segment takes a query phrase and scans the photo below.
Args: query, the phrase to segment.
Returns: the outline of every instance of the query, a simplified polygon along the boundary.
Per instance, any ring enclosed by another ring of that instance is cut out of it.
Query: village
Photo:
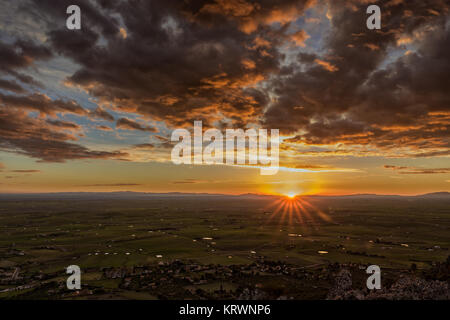
[[[378,292],[368,290],[365,286],[366,277],[365,270],[366,266],[358,264],[345,264],[313,265],[306,267],[293,266],[279,261],[259,260],[253,264],[228,266],[213,264],[203,265],[190,261],[176,260],[154,264],[129,267],[90,268],[83,270],[82,278],[93,278],[88,275],[99,274],[98,282],[82,282],[81,290],[72,291],[67,289],[63,272],[43,273],[21,273],[20,267],[0,269],[0,285],[10,287],[0,290],[0,294],[13,293],[15,297],[47,299],[91,299],[120,298],[122,292],[132,292],[148,294],[156,299],[197,299],[220,300],[227,299],[250,300],[278,299],[282,300],[299,299],[384,299],[412,298],[417,297],[448,299],[450,292],[448,285],[450,274],[450,256],[445,262],[436,264],[431,270],[425,273],[418,273],[413,267],[409,270],[390,270],[384,273],[383,283],[385,287]],[[118,284],[115,288],[107,285],[112,281]]]

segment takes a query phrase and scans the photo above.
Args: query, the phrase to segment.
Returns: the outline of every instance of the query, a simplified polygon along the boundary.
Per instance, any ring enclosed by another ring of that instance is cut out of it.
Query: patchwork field
[[[221,268],[244,266],[270,261],[296,268],[313,271],[332,264],[361,265],[376,264],[387,270],[426,270],[449,257],[450,237],[450,202],[449,198],[385,197],[310,197],[291,199],[268,197],[184,196],[175,195],[140,199],[122,199],[113,197],[108,199],[3,199],[0,203],[0,280],[0,297],[17,297],[42,288],[43,283],[65,285],[65,268],[70,265],[79,265],[82,271],[82,283],[94,290],[101,287],[101,294],[109,294],[115,298],[149,299],[158,297],[160,282],[146,284],[147,291],[138,287],[132,290],[124,290],[124,277],[109,278],[104,275],[106,269],[144,267],[162,269],[175,263],[189,264],[198,267],[214,265]],[[178,286],[190,292],[198,290],[232,292],[244,282],[232,276],[229,283],[226,279],[194,280]],[[257,280],[263,283],[273,281],[269,278]],[[133,288],[133,276],[128,285]],[[16,288],[32,284],[31,288]],[[317,297],[323,297],[323,289]],[[52,297],[47,293],[43,297]]]

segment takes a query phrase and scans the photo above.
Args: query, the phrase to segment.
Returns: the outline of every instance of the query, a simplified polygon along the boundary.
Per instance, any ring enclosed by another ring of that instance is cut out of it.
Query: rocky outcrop
[[[373,291],[353,289],[352,286],[352,275],[350,271],[344,269],[340,271],[335,280],[335,284],[328,294],[327,299],[334,300],[421,300],[450,300],[450,293],[448,281],[428,280],[422,279],[415,276],[402,276],[399,280],[392,284],[390,288],[383,288],[380,290],[373,290]]]

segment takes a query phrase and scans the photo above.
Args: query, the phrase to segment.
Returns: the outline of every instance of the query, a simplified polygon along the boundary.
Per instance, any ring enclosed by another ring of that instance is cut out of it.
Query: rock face
[[[397,281],[388,289],[384,288],[380,290],[368,291],[357,290],[352,288],[352,275],[350,271],[344,269],[340,271],[336,278],[334,287],[328,293],[327,299],[334,300],[414,300],[450,300],[450,290],[448,282],[434,280],[428,281],[417,277],[409,276],[402,277]]]
[[[450,294],[448,282],[442,281],[429,281],[414,277],[404,277],[401,278],[391,286],[387,292],[371,293],[365,298],[372,299],[404,300],[450,300]]]
[[[247,287],[246,289],[244,289],[240,296],[239,295],[238,300],[262,300],[267,299],[267,297],[264,292],[261,291],[257,289],[251,290],[250,291]]]
[[[328,295],[329,299],[333,299],[333,297],[337,297],[342,295],[346,292],[351,290],[352,288],[352,276],[351,272],[345,269],[342,269],[336,277],[334,286],[330,291]]]
[[[330,290],[328,294],[327,299],[332,300],[353,300],[357,299],[359,300],[363,297],[362,293],[358,290],[352,290],[352,275],[349,270],[343,269],[338,274],[336,277],[334,287]]]

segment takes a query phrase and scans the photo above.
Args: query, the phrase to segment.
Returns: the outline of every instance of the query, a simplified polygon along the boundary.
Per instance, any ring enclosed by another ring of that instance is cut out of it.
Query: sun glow
[[[287,197],[291,199],[295,198],[297,195],[295,192],[290,192],[286,194]]]
[[[307,200],[292,192],[291,192],[280,198],[268,206],[267,209],[271,210],[272,212],[268,222],[274,219],[279,220],[280,225],[287,223],[289,225],[299,224],[302,225],[309,225],[307,224],[315,225],[322,222],[332,222],[331,217]]]

